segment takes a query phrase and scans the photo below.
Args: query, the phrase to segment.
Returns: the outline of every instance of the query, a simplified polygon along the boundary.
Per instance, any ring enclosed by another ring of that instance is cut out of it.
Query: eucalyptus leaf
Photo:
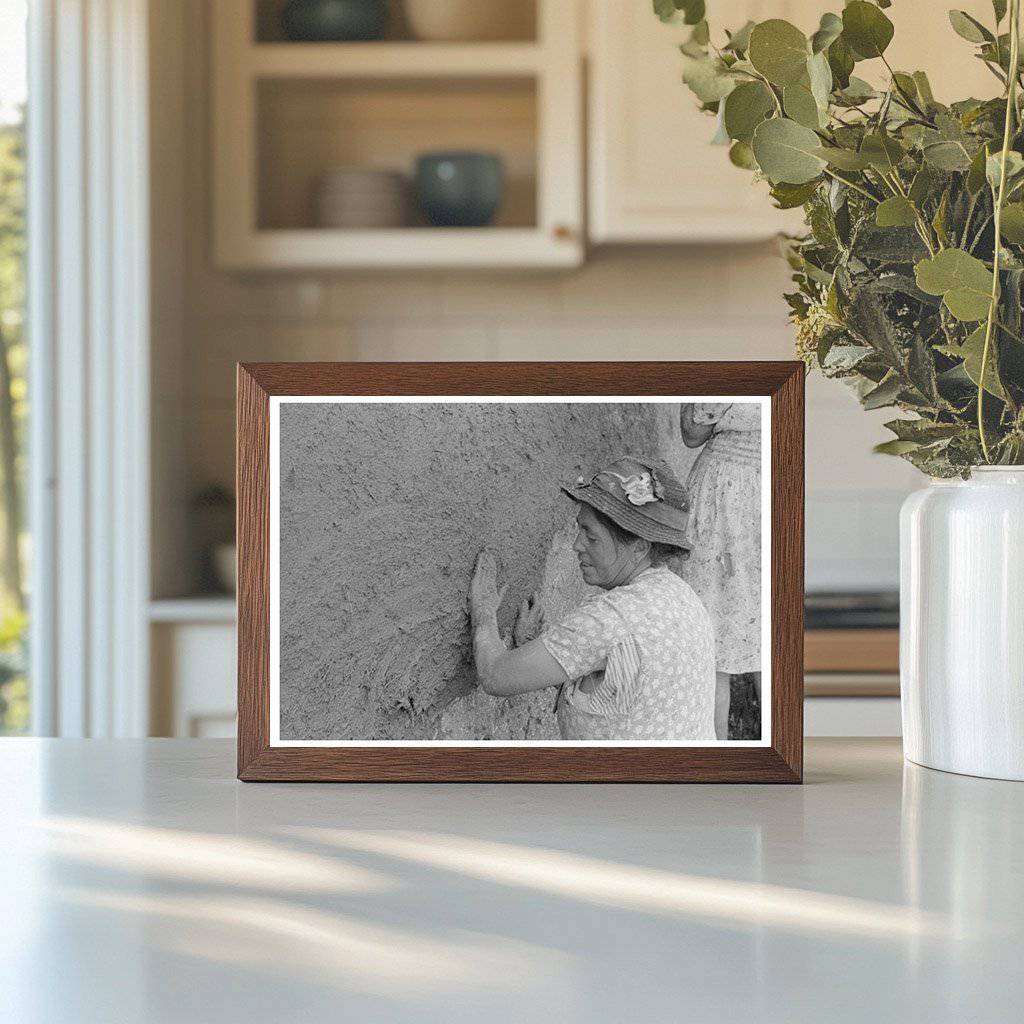
[[[829,100],[833,85],[832,73],[828,63],[827,56],[823,54],[817,54],[810,57],[807,62],[807,75],[810,90],[822,115],[820,119],[822,124],[826,124]]]
[[[950,10],[948,14],[949,20],[956,33],[968,41],[977,44],[994,40],[994,35],[978,21],[962,10]]]
[[[917,214],[914,206],[909,199],[901,196],[893,196],[880,203],[875,210],[875,222],[877,226],[883,228],[914,225],[917,219]]]
[[[896,228],[880,229],[875,226],[872,215],[869,224],[860,226],[852,250],[860,259],[876,261],[885,266],[915,264],[929,254],[916,230],[909,228]]]
[[[690,41],[701,46],[707,46],[710,41],[710,31],[709,26],[706,20],[701,20],[694,26],[690,37]]]
[[[757,163],[752,148],[747,142],[741,141],[736,141],[731,146],[729,152],[729,158],[731,163],[735,166],[748,170],[758,170]]]
[[[724,48],[739,53],[744,53],[748,50],[751,32],[755,25],[754,21],[747,21],[742,27],[731,34]]]
[[[907,440],[894,439],[875,445],[873,451],[878,454],[898,455],[903,455],[913,451],[920,447],[920,442]]]
[[[821,361],[822,369],[829,373],[837,375],[854,369],[866,359],[872,355],[874,350],[870,346],[852,345],[837,345],[833,344]]]
[[[813,130],[821,127],[820,110],[816,101],[809,88],[798,83],[786,86],[783,91],[783,106],[786,116],[797,123]]]
[[[821,16],[819,28],[811,37],[811,45],[812,53],[819,54],[828,48],[840,35],[843,29],[842,19],[834,13],[826,13]]]
[[[688,25],[695,25],[705,18],[705,0],[653,0],[653,6],[654,12],[663,23],[675,23],[682,22]]]
[[[965,184],[968,191],[971,195],[977,194],[984,186],[986,182],[986,165],[988,154],[988,147],[984,145],[975,155],[971,161]]]
[[[815,151],[816,155],[823,159],[831,166],[847,171],[864,170],[872,165],[868,157],[858,152],[830,146],[819,146]]]
[[[917,84],[912,76],[908,74],[900,72],[895,72],[892,77],[893,82],[900,91],[908,97],[913,100],[919,99],[918,95]]]
[[[929,307],[937,308],[940,304],[940,298],[926,294],[919,289],[913,276],[903,273],[896,273],[886,272],[871,284],[876,291],[884,292],[899,293]]]
[[[653,0],[653,8],[654,12],[662,22],[671,23],[680,19],[680,15],[673,0]]]
[[[684,23],[688,25],[696,25],[705,19],[706,9],[705,0],[674,0],[676,6],[682,9],[684,13]]]
[[[990,153],[986,161],[986,177],[990,186],[994,191],[998,188],[1001,174],[1002,158],[1002,150]],[[1010,149],[1006,154],[1006,181],[1010,182],[1017,178],[1024,170],[1024,157],[1019,153]]]
[[[963,250],[950,248],[941,251],[934,257],[920,261],[914,269],[918,287],[930,295],[942,295],[945,304],[954,317],[964,322],[977,321],[987,316],[991,299],[992,276],[982,261]]]
[[[791,209],[802,206],[817,190],[818,182],[814,180],[806,183],[796,184],[781,182],[773,185],[770,194],[777,208],[782,209]]]
[[[931,222],[934,231],[940,242],[941,246],[946,247],[950,245],[949,235],[946,229],[946,220],[949,208],[949,191],[947,188],[943,193]]]
[[[843,38],[855,55],[863,59],[869,59],[881,56],[893,38],[894,28],[888,17],[876,6],[863,0],[852,0],[844,9],[842,17],[843,23]]]
[[[938,422],[919,418],[895,420],[886,423],[885,427],[894,433],[901,440],[928,443],[951,438],[961,432],[962,428],[959,424]]]
[[[861,403],[864,409],[868,411],[894,405],[902,387],[898,375],[893,375],[862,396]]]
[[[940,141],[924,145],[922,152],[925,160],[934,167],[944,170],[955,171],[967,170],[971,165],[971,158],[960,143],[951,141]]]
[[[894,137],[877,133],[873,133],[865,136],[861,144],[860,152],[869,162],[871,166],[883,173],[891,173],[906,154],[902,146]]]
[[[851,75],[855,66],[855,58],[841,35],[831,43],[827,50],[829,64],[836,87],[843,90],[850,83]]]
[[[878,92],[870,84],[856,76],[850,75],[847,86],[841,90],[839,95],[843,102],[849,105],[859,105],[878,97]]]
[[[925,164],[915,175],[907,195],[914,204],[920,207],[935,187],[938,174]]]
[[[740,142],[749,143],[758,124],[771,114],[775,107],[775,100],[769,88],[762,81],[740,83],[727,97],[724,104],[725,127],[730,137]]]
[[[879,357],[887,372],[902,369],[906,357],[902,343],[903,339],[886,313],[886,299],[892,299],[870,285],[859,288],[848,308],[847,322],[852,332],[864,343],[871,347]]]
[[[803,184],[820,176],[826,162],[817,155],[820,141],[815,132],[789,119],[776,117],[762,122],[755,129],[752,142],[753,151],[758,164],[765,176],[773,183]]]
[[[736,81],[721,64],[717,59],[705,58],[683,57],[683,81],[701,102],[707,104],[722,100],[736,87]]]
[[[986,42],[980,48],[980,58],[1008,73],[1009,63],[1009,33],[1003,33],[998,38],[998,42]]]
[[[915,71],[912,76],[916,86],[918,95],[926,105],[934,103],[934,98],[929,80],[926,73],[922,71]]]
[[[797,82],[805,72],[809,49],[808,41],[801,31],[787,21],[780,19],[771,19],[756,25],[752,28],[747,56],[756,69],[772,84],[783,87]]]
[[[1016,244],[1024,244],[1024,202],[1013,202],[1005,205],[1002,210],[1000,228],[1002,237],[1007,241]]]
[[[963,360],[963,370],[976,386],[981,386],[981,374],[986,328],[983,323],[972,332],[956,352]],[[1000,383],[993,364],[993,346],[990,340],[990,349],[986,365],[984,387],[985,391],[1002,400],[1006,399],[1005,391]]]
[[[911,336],[907,364],[907,373],[914,387],[926,405],[933,405],[941,401],[939,393],[934,357],[926,340],[919,332]]]

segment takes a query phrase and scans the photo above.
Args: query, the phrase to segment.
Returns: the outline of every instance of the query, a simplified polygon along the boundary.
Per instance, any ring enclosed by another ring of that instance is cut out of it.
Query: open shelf
[[[489,33],[508,41],[534,42],[538,35],[537,0],[506,0],[503,11],[504,21],[496,24],[492,18],[488,22]],[[251,38],[256,44],[263,46],[286,41],[282,25],[282,14],[286,0],[247,0],[252,3]],[[388,0],[388,15],[385,41],[419,42],[415,32],[415,18],[410,18],[406,9],[406,0]],[[374,44],[361,42],[352,45],[363,46]],[[314,43],[297,43],[301,46],[314,46]],[[465,43],[470,46],[487,44]],[[418,0],[429,3],[437,0]]]
[[[505,173],[504,195],[491,227],[467,229],[465,235],[506,228],[535,228],[537,223],[536,95],[533,79],[418,80],[404,79],[276,79],[258,82],[257,112],[258,150],[257,180],[258,200],[257,226],[260,231],[307,230],[345,234],[317,224],[313,201],[322,177],[336,168],[360,166],[399,172],[404,177],[409,195],[404,229],[431,230],[412,197],[415,162],[420,153],[471,149],[499,154]],[[359,231],[355,245],[375,247],[379,231]],[[446,227],[442,234],[452,242],[455,234]]]
[[[531,75],[539,72],[544,52],[534,43],[481,43],[477,44],[402,42],[346,43],[285,43],[250,46],[244,58],[252,75],[259,78],[329,77],[336,78],[377,76],[382,77],[434,77]]]
[[[480,228],[476,229],[410,228],[389,230],[327,230],[261,231],[254,234],[239,259],[239,265],[254,269],[267,269],[283,266],[299,269],[322,269],[341,266],[372,268],[416,268],[445,267],[482,269],[513,265],[525,268],[578,266],[579,258],[570,238],[562,246],[554,245],[532,228]]]
[[[578,265],[583,259],[582,172],[582,72],[577,23],[577,0],[538,0],[531,5],[531,38],[500,42],[414,42],[398,20],[391,38],[379,42],[311,43],[281,41],[278,0],[219,0],[213,9],[214,242],[217,265],[231,269],[267,269],[371,267],[564,267]],[[353,167],[402,173],[411,187],[418,155],[455,150],[499,154],[504,168],[505,186],[501,204],[490,225],[465,229],[433,228],[411,203],[407,218],[381,217],[379,223],[408,221],[403,227],[343,229],[318,224],[315,196],[326,174]]]

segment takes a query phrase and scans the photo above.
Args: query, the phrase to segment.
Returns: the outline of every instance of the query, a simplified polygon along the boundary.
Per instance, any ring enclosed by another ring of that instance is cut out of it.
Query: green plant
[[[991,27],[960,11],[949,11],[950,23],[1000,83],[999,97],[937,103],[925,73],[892,70],[885,55],[895,29],[884,12],[891,0],[851,0],[840,14],[826,13],[811,37],[782,19],[747,24],[713,44],[703,0],[653,0],[659,18],[692,26],[683,54],[683,79],[706,111],[719,117],[718,141],[728,143],[730,161],[765,179],[779,208],[803,207],[808,233],[785,240],[797,290],[786,296],[797,331],[797,350],[808,366],[850,384],[866,409],[895,407],[911,415],[886,424],[896,437],[876,449],[903,458],[932,476],[968,475],[974,464],[1024,464],[1024,136],[1020,118],[1019,0],[994,0]],[[879,61],[889,84],[877,90],[853,73],[863,61]]]

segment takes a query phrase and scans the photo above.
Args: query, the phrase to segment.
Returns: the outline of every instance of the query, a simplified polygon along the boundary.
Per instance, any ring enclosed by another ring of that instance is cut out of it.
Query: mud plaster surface
[[[466,600],[476,554],[486,545],[497,551],[500,584],[508,584],[498,627],[510,632],[518,603],[539,588],[549,620],[571,608],[586,591],[571,548],[575,507],[557,486],[627,453],[662,456],[684,479],[694,456],[679,440],[677,404],[397,404],[282,404],[281,409],[281,574],[281,736],[285,739],[541,739],[557,737],[554,688],[510,699],[491,698],[475,688]]]

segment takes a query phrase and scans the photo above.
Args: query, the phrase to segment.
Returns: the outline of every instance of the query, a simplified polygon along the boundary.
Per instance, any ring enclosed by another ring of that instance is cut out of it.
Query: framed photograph
[[[238,367],[238,775],[242,780],[800,782],[802,774],[803,620],[803,366],[800,362],[605,362],[597,363],[249,363]]]

